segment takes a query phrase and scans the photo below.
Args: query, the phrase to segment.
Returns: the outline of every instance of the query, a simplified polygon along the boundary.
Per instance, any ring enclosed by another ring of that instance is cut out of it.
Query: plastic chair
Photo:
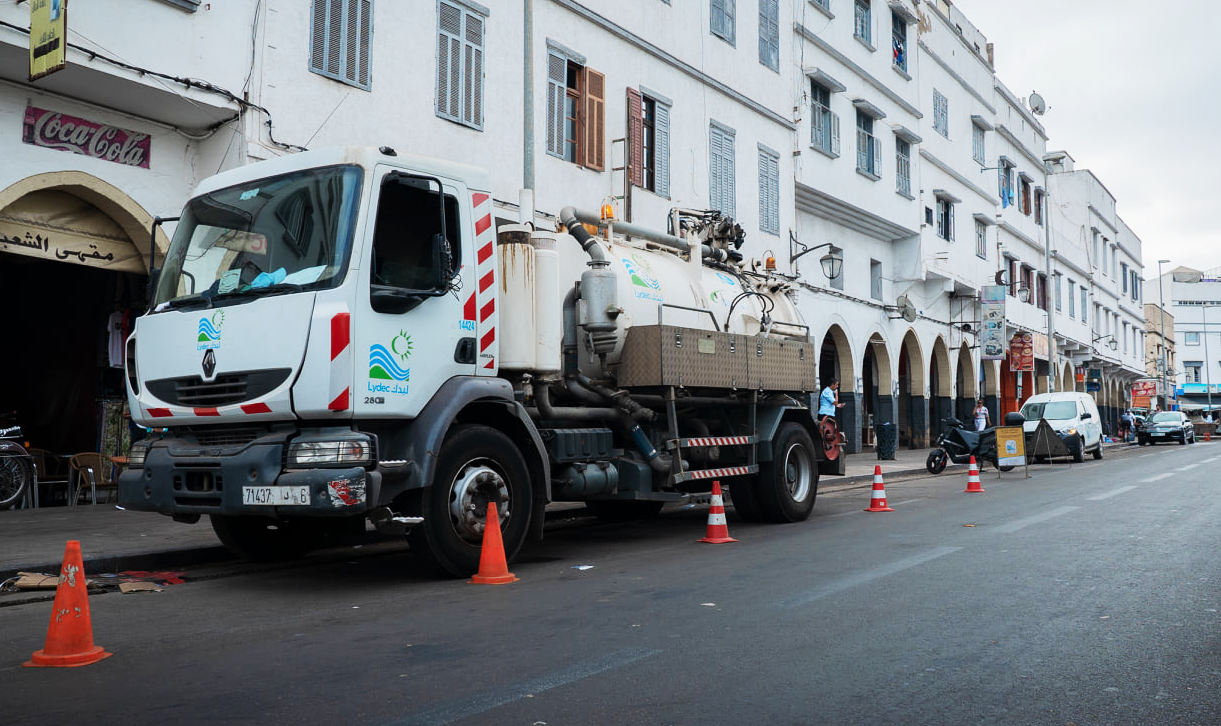
[[[61,472],[62,461],[45,449],[37,448],[28,448],[29,452],[34,464],[39,487],[46,486],[48,494],[53,494],[55,487],[59,485],[64,485],[65,501],[71,493],[71,480],[68,474]],[[38,493],[35,492],[35,506],[42,506],[38,499]]]
[[[87,484],[90,490],[92,503],[96,505],[98,489],[112,489],[115,493],[117,499],[117,481],[112,480],[110,474],[112,465],[102,454],[91,452],[74,454],[70,459],[71,479],[69,498],[69,505],[77,504],[81,493]]]

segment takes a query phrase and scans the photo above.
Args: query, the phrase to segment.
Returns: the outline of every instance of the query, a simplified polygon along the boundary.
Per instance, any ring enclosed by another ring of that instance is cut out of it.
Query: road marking
[[[1100,501],[1138,488],[1134,485],[1128,485],[1117,489],[1087,498],[1089,501]]]
[[[1164,479],[1172,477],[1174,475],[1171,473],[1164,473],[1145,479],[1141,480],[1137,483],[1150,483],[1158,481]]]
[[[1202,463],[1209,463],[1221,460],[1221,456],[1217,457],[1213,457],[1208,459],[1203,460]]]
[[[1183,472],[1196,468],[1201,465],[1198,463],[1193,463],[1195,464],[1190,464],[1179,468],[1174,471]]]
[[[808,604],[824,597],[842,592],[857,586],[871,582],[956,552],[963,548],[946,546],[935,548],[924,553],[879,566],[842,579],[830,582],[808,590],[793,597],[777,601],[774,606],[778,608],[789,609]]]
[[[1069,513],[1078,509],[1078,507],[1072,506],[1065,506],[1026,518],[1014,521],[996,528],[996,531],[1004,533],[1013,533],[1025,527],[1035,524]]]
[[[441,725],[478,715],[520,699],[562,686],[654,656],[663,651],[655,649],[632,649],[617,652],[577,664],[567,669],[553,672],[519,684],[487,691],[471,697],[449,702],[430,710],[386,725],[391,726]]]
[[[1137,458],[1144,458],[1156,455],[1153,453],[1148,453],[1146,454],[1141,455]]]

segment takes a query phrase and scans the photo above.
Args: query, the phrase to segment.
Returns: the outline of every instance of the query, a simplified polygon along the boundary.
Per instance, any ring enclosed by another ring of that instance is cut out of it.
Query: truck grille
[[[202,430],[198,429],[190,429],[189,433],[194,436],[200,446],[211,448],[232,447],[238,447],[247,445],[255,441],[265,430],[254,428],[223,428]]]
[[[219,375],[212,381],[205,381],[197,376],[153,380],[146,383],[147,390],[161,400],[171,404],[193,407],[215,407],[243,403],[265,395],[285,382],[291,373],[291,368],[236,372]]]

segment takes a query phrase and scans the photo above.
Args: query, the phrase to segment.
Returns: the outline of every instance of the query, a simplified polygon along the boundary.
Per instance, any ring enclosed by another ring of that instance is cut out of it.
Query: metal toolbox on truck
[[[665,325],[635,326],[627,332],[619,363],[618,381],[621,386],[677,386],[777,390],[814,390],[814,347],[811,343]]]

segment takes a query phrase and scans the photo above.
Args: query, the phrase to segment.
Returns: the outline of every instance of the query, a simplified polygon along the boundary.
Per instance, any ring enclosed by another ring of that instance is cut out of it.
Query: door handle
[[[475,338],[471,337],[464,337],[459,340],[455,350],[454,358],[455,362],[462,364],[474,364],[476,361],[476,351]]]

